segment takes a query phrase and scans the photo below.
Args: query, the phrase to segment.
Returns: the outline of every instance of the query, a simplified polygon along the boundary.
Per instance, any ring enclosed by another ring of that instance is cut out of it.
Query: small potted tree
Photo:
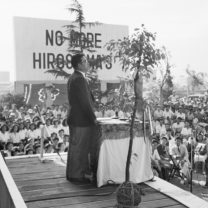
[[[134,136],[134,127],[136,112],[138,113],[140,120],[143,120],[144,131],[145,131],[144,118],[144,111],[146,104],[143,99],[143,77],[150,77],[151,69],[156,66],[161,59],[165,59],[165,56],[160,49],[156,49],[154,43],[156,38],[156,34],[150,32],[142,25],[141,29],[137,28],[132,36],[126,37],[122,40],[112,40],[106,44],[107,48],[111,53],[111,58],[118,59],[122,66],[122,70],[130,72],[132,76],[130,80],[132,80],[134,92],[134,101],[133,112],[131,118],[130,135],[129,148],[127,158],[125,180],[125,182],[118,187],[117,192],[117,207],[121,207],[126,208],[138,206],[141,201],[141,196],[143,193],[140,187],[136,184],[130,181],[130,167],[132,152],[132,148]]]

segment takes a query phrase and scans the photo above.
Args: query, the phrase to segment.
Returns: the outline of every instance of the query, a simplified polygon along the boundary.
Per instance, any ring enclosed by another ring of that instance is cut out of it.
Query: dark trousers
[[[89,159],[88,155],[89,155],[92,137],[93,129],[93,127],[80,127],[70,126],[70,139],[69,144],[68,155],[66,173],[66,177],[68,180],[73,179],[77,179],[84,178],[86,173],[88,175],[90,171],[89,166]]]

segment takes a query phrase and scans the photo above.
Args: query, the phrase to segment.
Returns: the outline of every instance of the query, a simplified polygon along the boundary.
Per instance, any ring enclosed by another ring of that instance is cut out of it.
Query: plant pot
[[[136,184],[132,182],[128,181],[123,183],[122,183],[118,188],[116,192],[117,203],[116,207],[119,208],[129,208],[138,207],[141,201],[141,196],[145,194],[144,193],[140,187]]]

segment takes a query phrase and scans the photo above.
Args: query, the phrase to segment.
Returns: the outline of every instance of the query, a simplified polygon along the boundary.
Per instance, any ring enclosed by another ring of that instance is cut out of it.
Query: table
[[[91,160],[91,168],[96,176],[97,186],[100,187],[106,184],[108,180],[112,180],[116,183],[119,184],[125,181],[125,171],[130,135],[129,137],[130,127],[130,122],[126,121],[122,121],[117,119],[102,119],[99,124],[95,129],[92,143]],[[130,170],[130,181],[137,183],[139,183],[150,180],[153,176],[151,165],[150,155],[151,155],[149,135],[150,135],[148,122],[145,125],[146,136],[144,139],[144,130],[142,122],[136,122],[134,127],[134,140],[133,144],[131,161]]]

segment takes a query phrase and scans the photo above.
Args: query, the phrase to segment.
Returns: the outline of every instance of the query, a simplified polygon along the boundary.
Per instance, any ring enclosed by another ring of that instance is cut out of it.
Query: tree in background
[[[121,185],[118,191],[122,189],[127,191],[123,194],[129,194],[128,191],[130,191],[130,193],[134,193],[135,189],[137,189],[135,183],[130,187],[134,187],[133,190],[129,190],[130,170],[129,171],[130,166],[130,162],[132,154],[132,148],[134,135],[133,132],[136,113],[137,110],[143,120],[144,129],[145,128],[144,115],[144,109],[146,108],[146,104],[143,99],[143,77],[150,77],[151,69],[158,65],[158,63],[161,59],[165,59],[165,55],[160,49],[156,49],[154,43],[156,37],[156,33],[152,33],[146,30],[143,24],[141,28],[136,28],[134,33],[131,37],[126,37],[122,40],[120,39],[116,41],[112,40],[106,44],[108,49],[111,53],[111,59],[113,58],[114,60],[118,59],[120,61],[122,68],[125,72],[129,71],[131,74],[131,78],[133,86],[134,92],[134,104],[132,116],[131,120],[130,135],[129,147],[126,166],[126,176],[125,180],[126,182]],[[131,201],[131,196],[128,195],[130,204],[122,204],[125,205],[132,206],[132,205],[136,206],[139,205]]]
[[[63,42],[67,41],[68,47],[67,52],[72,55],[79,53],[83,53],[92,54],[97,50],[93,50],[94,46],[92,42],[93,40],[90,38],[86,37],[82,30],[86,28],[87,27],[93,27],[97,26],[102,25],[101,23],[97,22],[86,22],[82,6],[77,0],[72,0],[73,3],[67,9],[71,14],[75,14],[76,17],[72,24],[68,25],[65,25],[62,27],[66,28],[66,32],[67,36],[61,36],[57,37]],[[102,61],[104,62],[108,62],[108,56],[106,56],[95,58],[94,57],[90,58],[88,54],[87,57],[90,67],[90,69],[86,75],[86,79],[88,79],[90,87],[94,96],[97,101],[100,101],[103,95],[103,93],[100,89],[100,81],[98,78],[97,72],[98,68]],[[46,71],[46,73],[50,73],[54,75],[56,78],[59,77],[64,77],[62,78],[67,79],[72,75],[68,73],[63,69],[63,66],[70,65],[71,61],[58,58],[54,63],[54,68]]]
[[[18,109],[23,106],[25,106],[24,97],[24,95],[23,94],[13,93],[6,93],[8,94],[1,95],[0,100],[3,106],[4,105],[8,105],[9,108],[13,107],[12,106],[12,104],[16,104]]]
[[[206,83],[204,79],[206,76],[207,78],[207,73],[199,72],[198,73],[193,70],[190,70],[190,65],[188,65],[186,69],[186,73],[188,74],[188,94],[193,94],[197,88],[199,91],[199,87],[202,86],[206,89],[205,85]]]
[[[172,94],[173,86],[173,78],[171,74],[171,68],[175,67],[173,66],[175,65],[171,65],[170,62],[171,55],[169,51],[168,51],[163,45],[162,50],[165,56],[161,63],[161,64],[158,69],[160,72],[160,77],[158,81],[158,84],[160,96],[160,102],[161,106],[163,106],[164,98],[166,101],[171,94]]]
[[[158,103],[160,103],[160,91],[159,87],[157,83],[152,83],[147,85],[146,85],[144,89],[144,98],[150,101],[155,104]]]

